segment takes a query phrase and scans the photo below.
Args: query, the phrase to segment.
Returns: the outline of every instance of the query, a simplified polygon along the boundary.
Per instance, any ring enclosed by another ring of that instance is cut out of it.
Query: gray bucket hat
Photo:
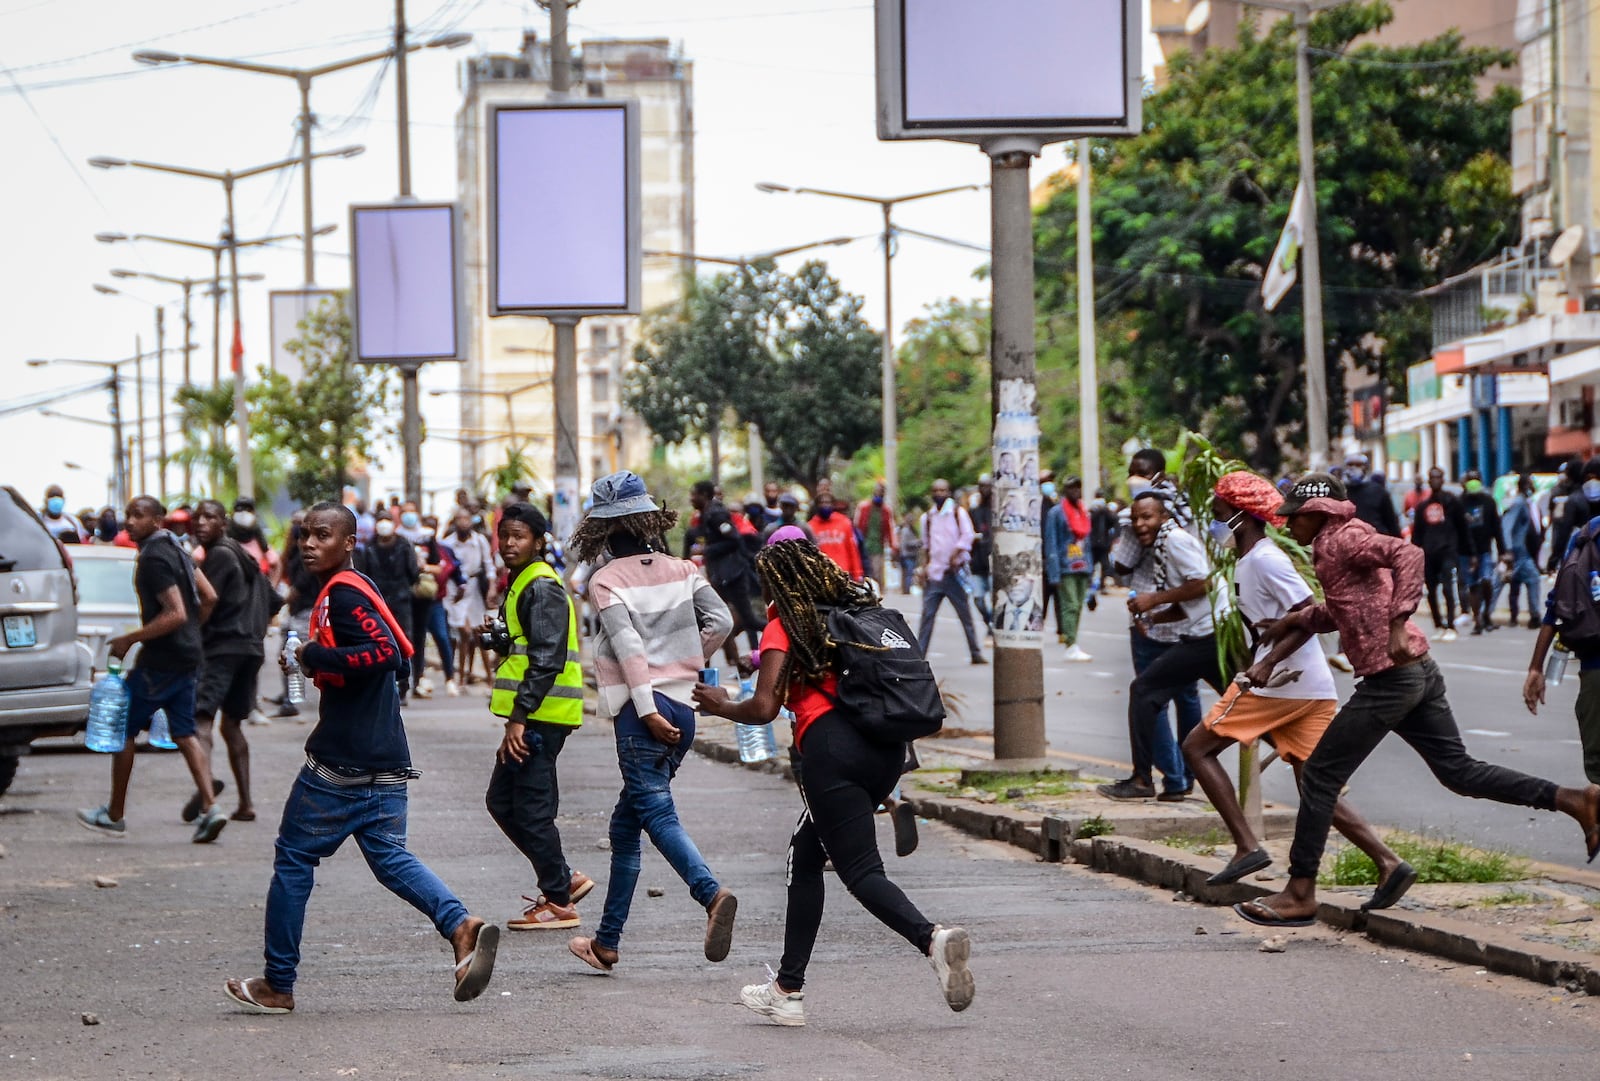
[[[611,519],[652,512],[659,510],[649,495],[644,481],[633,472],[624,470],[602,477],[593,484],[591,491],[592,504],[587,516],[598,519]]]

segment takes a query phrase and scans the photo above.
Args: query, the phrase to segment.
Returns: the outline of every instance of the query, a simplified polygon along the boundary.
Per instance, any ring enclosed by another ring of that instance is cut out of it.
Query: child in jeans
[[[591,967],[608,973],[618,961],[618,948],[641,868],[641,836],[644,832],[689,887],[691,897],[708,911],[704,954],[713,963],[727,958],[738,900],[719,884],[678,818],[669,785],[693,742],[694,713],[689,704],[699,672],[733,629],[730,611],[691,562],[668,555],[664,535],[676,523],[677,513],[656,507],[638,475],[624,471],[600,479],[592,487],[592,507],[569,542],[579,561],[592,564],[610,557],[588,580],[589,599],[600,620],[593,656],[602,713],[613,718],[623,787],[610,822],[611,870],[602,918],[595,937],[573,937],[568,949]]]

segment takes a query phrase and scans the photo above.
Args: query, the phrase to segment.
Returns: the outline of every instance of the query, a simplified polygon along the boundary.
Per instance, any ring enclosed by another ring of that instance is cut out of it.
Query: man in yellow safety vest
[[[507,926],[513,930],[562,929],[580,925],[575,903],[594,887],[592,879],[566,864],[556,820],[560,804],[556,761],[568,735],[581,724],[583,689],[575,608],[558,573],[545,561],[547,523],[542,511],[527,503],[515,503],[504,509],[496,531],[511,583],[497,616],[485,622],[492,640],[486,642],[500,657],[490,701],[491,713],[505,719],[505,730],[486,797],[487,811],[535,870],[540,892]]]

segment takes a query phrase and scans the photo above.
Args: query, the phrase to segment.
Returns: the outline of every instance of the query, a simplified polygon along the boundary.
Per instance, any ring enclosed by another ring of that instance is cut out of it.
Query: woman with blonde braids
[[[771,982],[744,987],[742,1004],[780,1025],[805,1025],[802,987],[824,908],[824,865],[830,858],[841,881],[862,906],[930,958],[949,1007],[961,1012],[973,1001],[974,985],[967,963],[971,943],[963,927],[941,927],[930,922],[887,876],[876,843],[874,811],[897,786],[905,756],[905,744],[873,742],[864,737],[836,700],[835,645],[828,635],[826,613],[830,608],[866,608],[880,603],[869,585],[855,582],[811,541],[787,538],[781,530],[755,560],[769,607],[769,621],[762,637],[759,674],[753,696],[733,703],[724,689],[700,684],[693,693],[699,711],[749,725],[771,723],[784,703],[795,715],[795,740],[804,764],[799,778],[804,806],[790,842],[785,939],[781,967]]]

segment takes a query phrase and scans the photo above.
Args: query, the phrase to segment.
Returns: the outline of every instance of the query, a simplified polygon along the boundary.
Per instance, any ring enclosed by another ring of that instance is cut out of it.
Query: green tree
[[[1109,403],[1127,426],[1118,433],[1173,437],[1186,427],[1206,431],[1217,445],[1240,449],[1256,468],[1276,470],[1290,447],[1303,445],[1302,307],[1298,288],[1273,314],[1263,311],[1258,286],[1290,205],[1297,178],[1294,35],[1289,19],[1264,27],[1247,19],[1235,48],[1175,57],[1168,86],[1146,100],[1144,134],[1096,149],[1094,211],[1098,314],[1112,332],[1103,335]],[[1491,257],[1516,238],[1516,205],[1509,192],[1509,117],[1518,96],[1506,85],[1480,97],[1478,79],[1513,58],[1502,51],[1466,46],[1457,32],[1411,46],[1356,43],[1393,19],[1389,4],[1378,0],[1331,9],[1312,20],[1316,160],[1331,410],[1342,413],[1344,360],[1399,384],[1406,366],[1430,353],[1428,311],[1415,292]],[[1036,215],[1039,310],[1050,320],[1065,320],[1075,311],[1076,191],[1060,190]]]
[[[376,448],[394,430],[382,420],[393,411],[392,383],[388,368],[352,363],[352,325],[343,295],[325,302],[302,319],[299,336],[285,347],[300,360],[303,370],[299,381],[262,368],[260,384],[252,388],[252,427],[264,449],[282,462],[289,496],[303,505],[338,497],[352,461],[375,460]]]
[[[813,491],[835,457],[848,457],[879,435],[880,337],[861,318],[862,299],[845,291],[821,262],[808,263],[791,276],[767,261],[693,283],[682,303],[650,316],[627,385],[626,402],[667,446],[708,437],[717,456],[717,438],[730,416],[741,424],[757,424],[777,472]]]

